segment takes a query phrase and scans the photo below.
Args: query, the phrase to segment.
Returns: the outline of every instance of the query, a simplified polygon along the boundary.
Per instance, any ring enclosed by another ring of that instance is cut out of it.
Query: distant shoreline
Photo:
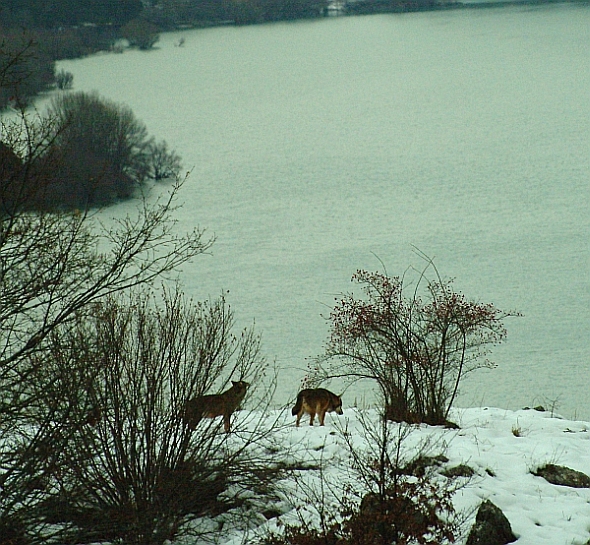
[[[459,1],[442,1],[422,4],[413,0],[400,1],[395,3],[390,0],[353,0],[345,1],[339,0],[330,2],[324,14],[310,18],[315,19],[391,13],[412,13],[457,10],[478,9],[488,9],[518,6],[540,6],[565,4],[580,5],[590,5],[590,0],[481,0]],[[170,28],[164,28],[161,32],[174,32],[226,26],[252,26],[260,24],[291,22],[309,19],[308,17],[294,19],[290,18],[243,23],[232,20],[218,21],[198,21],[183,24]]]
[[[463,2],[434,2],[430,4],[421,5],[410,2],[401,2],[396,6],[392,6],[388,1],[372,0],[354,0],[345,4],[341,13],[332,16],[347,16],[364,15],[382,13],[406,13],[469,9],[486,9],[525,5],[526,6],[540,6],[554,4],[575,4],[590,5],[590,0],[475,0]]]

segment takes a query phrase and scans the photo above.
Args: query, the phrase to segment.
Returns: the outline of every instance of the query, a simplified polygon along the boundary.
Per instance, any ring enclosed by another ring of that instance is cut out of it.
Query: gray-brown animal
[[[240,405],[250,384],[244,381],[232,381],[232,386],[227,390],[219,394],[201,396],[188,400],[185,406],[184,419],[189,428],[193,430],[203,418],[214,418],[218,416],[223,416],[225,433],[230,431],[230,420],[232,415]]]
[[[295,405],[292,410],[292,416],[297,415],[296,426],[299,426],[301,418],[305,412],[310,415],[310,425],[313,426],[316,413],[319,418],[320,426],[324,426],[324,421],[326,412],[335,412],[340,415],[343,415],[341,397],[323,388],[317,388],[315,389],[305,389],[299,392]]]

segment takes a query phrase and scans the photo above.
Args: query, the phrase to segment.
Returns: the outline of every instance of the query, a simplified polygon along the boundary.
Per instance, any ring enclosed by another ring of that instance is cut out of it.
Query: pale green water
[[[434,258],[442,273],[457,278],[457,286],[473,298],[523,312],[525,317],[508,321],[509,341],[493,353],[499,369],[474,375],[466,382],[460,403],[515,408],[557,400],[561,413],[590,420],[589,395],[590,345],[590,7],[564,4],[560,5],[328,19],[318,21],[184,32],[185,47],[174,47],[180,35],[163,35],[158,51],[105,55],[60,64],[74,74],[75,89],[98,89],[103,95],[128,103],[154,134],[170,142],[194,170],[182,197],[187,201],[180,220],[188,227],[201,224],[219,237],[212,256],[199,259],[182,276],[188,293],[200,298],[227,290],[241,324],[256,319],[266,354],[282,368],[277,398],[280,403],[296,395],[307,359],[321,352],[328,330],[322,318],[337,293],[351,288],[349,280],[356,268],[380,269],[379,256],[391,274],[401,274],[410,263],[419,264],[411,249],[412,243]],[[363,394],[349,389],[344,401]]]

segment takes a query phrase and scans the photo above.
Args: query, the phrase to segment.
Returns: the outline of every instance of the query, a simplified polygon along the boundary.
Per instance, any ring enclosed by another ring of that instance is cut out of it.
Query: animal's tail
[[[300,392],[297,397],[296,403],[292,410],[292,414],[293,416],[297,415],[300,411],[302,406],[303,400],[303,396]]]

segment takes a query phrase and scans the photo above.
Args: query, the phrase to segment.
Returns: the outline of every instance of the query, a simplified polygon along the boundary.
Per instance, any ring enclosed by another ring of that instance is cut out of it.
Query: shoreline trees
[[[0,138],[11,159],[3,169],[0,191],[0,210],[10,214],[20,210],[83,210],[111,204],[135,196],[148,180],[178,179],[181,167],[180,157],[163,140],[157,143],[153,137],[149,137],[146,126],[136,118],[129,107],[100,97],[96,92],[63,92],[54,97],[46,113],[35,115],[22,108],[16,119],[1,122]]]

